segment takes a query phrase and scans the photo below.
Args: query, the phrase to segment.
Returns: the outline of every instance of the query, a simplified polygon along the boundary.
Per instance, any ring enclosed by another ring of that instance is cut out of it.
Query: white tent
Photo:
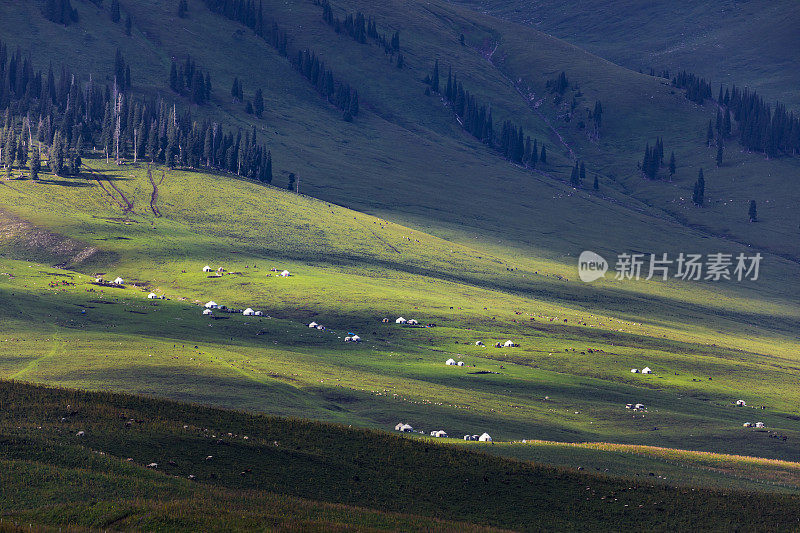
[[[346,338],[345,336],[344,342],[352,342],[352,337],[348,336]]]
[[[648,367],[644,367],[642,370],[642,374],[652,374],[652,370]]]
[[[103,281],[104,281],[102,277],[97,277],[95,280],[96,283],[103,283]]]
[[[281,278],[282,277],[288,277],[290,276],[290,272],[287,270],[285,270],[280,273]]]
[[[639,372],[638,369],[634,368],[632,368],[631,371],[631,373],[637,373]]]
[[[514,342],[510,340],[508,340],[502,345],[505,347],[512,347],[514,346]]]
[[[456,361],[453,359],[451,358],[447,360],[445,364],[448,366],[456,366]]]
[[[408,321],[404,318],[402,316],[398,318],[397,318],[395,322],[398,324],[406,324]]]
[[[397,431],[402,431],[402,429],[405,425],[405,423],[399,422],[400,423],[396,424],[395,429]]]
[[[325,330],[325,326],[321,325],[317,325],[316,328],[316,329],[321,330]]]
[[[418,321],[414,319],[411,319],[407,321],[408,326],[409,325],[418,325],[419,323]]]
[[[119,277],[117,277],[114,281],[113,283],[119,285],[124,285],[124,281],[123,278]]]
[[[255,314],[255,316],[263,316],[263,312],[261,311],[256,311]]]
[[[255,311],[251,308],[248,308],[243,311],[243,315],[248,316],[253,316],[255,315]]]
[[[461,366],[460,367],[464,366],[464,362],[462,361],[458,361],[457,366]]]
[[[434,437],[441,438],[447,438],[448,436],[446,432],[442,430],[435,430],[430,432],[430,435]]]
[[[356,335],[353,335],[351,338],[352,342],[360,342],[361,340],[360,336]]]
[[[467,441],[471,441],[472,440],[472,436],[470,435],[464,435],[463,440]]]
[[[638,403],[633,407],[636,409],[643,409],[645,408],[644,404]]]
[[[737,400],[736,402],[736,406],[746,406],[746,402],[743,400]]]
[[[218,305],[217,303],[213,301],[210,301],[206,303],[204,307],[205,307],[208,309],[214,309],[218,307]]]
[[[481,341],[476,341],[475,345],[478,346],[485,346],[483,342]]]
[[[487,433],[483,433],[479,438],[478,440],[482,442],[492,442],[492,440],[491,436]]]
[[[311,328],[316,328],[318,325],[318,323],[312,321],[312,322],[308,324],[308,327]]]
[[[148,299],[160,299],[160,297],[156,294],[151,292],[151,293],[148,294]]]
[[[203,315],[212,315],[213,313],[211,309],[206,309],[203,311]]]
[[[405,423],[400,422],[402,423],[398,423],[395,427],[395,430],[402,432],[412,432],[414,428],[410,425]]]
[[[744,422],[746,423],[743,423],[743,427],[752,427],[752,423],[748,422]]]
[[[207,273],[212,271],[212,269],[209,265],[205,265],[202,270]]]
[[[763,422],[756,422],[755,425],[756,428],[764,428],[765,426]]]

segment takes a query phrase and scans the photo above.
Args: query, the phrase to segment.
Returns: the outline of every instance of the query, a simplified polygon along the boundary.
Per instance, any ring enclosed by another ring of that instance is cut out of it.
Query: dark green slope
[[[283,525],[296,518],[300,529],[314,528],[314,519],[351,527],[464,529],[470,526],[428,521],[453,520],[520,530],[618,530],[622,529],[785,530],[798,526],[800,502],[793,496],[673,488],[531,464],[375,432],[297,420],[266,417],[131,396],[49,389],[4,381],[0,385],[0,464],[0,515],[4,520],[57,527],[74,526],[127,529],[188,530],[192,527],[246,529]],[[327,507],[328,502],[362,507],[350,510]],[[401,516],[379,513],[404,512]]]

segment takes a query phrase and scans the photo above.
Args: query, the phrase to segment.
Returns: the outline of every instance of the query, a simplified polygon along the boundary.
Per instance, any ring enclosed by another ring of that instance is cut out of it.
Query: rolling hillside
[[[720,166],[705,133],[720,107],[712,98],[698,104],[665,79],[637,72],[612,54],[520,24],[512,1],[486,6],[500,18],[444,1],[264,0],[262,21],[222,0],[190,0],[185,18],[171,2],[122,2],[120,22],[111,21],[109,3],[72,0],[78,18],[65,25],[47,20],[36,1],[0,5],[0,39],[12,63],[28,61],[46,82],[52,64],[61,98],[21,96],[0,70],[0,105],[9,102],[9,128],[44,154],[38,179],[31,179],[31,164],[15,165],[0,182],[0,452],[2,488],[42,480],[25,498],[0,488],[1,522],[119,529],[250,529],[257,523],[291,530],[287,515],[303,516],[299,529],[612,529],[632,528],[785,529],[797,526],[800,332],[799,157],[786,153],[769,158],[741,147],[735,122]],[[620,253],[717,253],[763,255],[758,280],[616,280],[612,260]],[[141,130],[112,126],[116,50],[132,73],[119,104],[153,120],[146,150],[135,152]],[[474,135],[474,121],[429,80],[437,63],[442,87],[451,71],[473,99],[467,109],[491,110],[492,139]],[[61,127],[84,141],[82,161],[73,175],[53,173]],[[547,161],[534,164],[503,153],[509,127],[547,147]],[[643,177],[642,154],[658,140],[677,160],[674,176]],[[585,249],[610,259],[612,272],[591,284],[579,280],[576,261]],[[170,88],[170,67],[193,64],[210,80],[180,95]],[[246,146],[270,150],[270,179],[247,179]],[[360,42],[341,21],[361,11],[371,33]],[[703,207],[692,204],[692,189],[701,167],[707,180]],[[110,499],[76,504],[96,484],[109,488]],[[415,427],[408,440],[384,434],[400,421]],[[103,150],[115,134],[123,144],[119,165]],[[314,71],[329,69],[337,83],[308,82]],[[219,131],[230,132],[230,148],[214,153]],[[485,431],[493,436],[493,445],[460,440]],[[371,29],[399,40],[396,49],[382,45]],[[581,162],[587,167],[582,185],[569,182]],[[748,221],[749,201],[758,201],[758,222]],[[209,300],[231,308],[201,314]],[[263,116],[247,111],[262,93]],[[659,16],[658,4],[640,13],[644,20]],[[432,430],[446,430],[451,439],[427,438]],[[441,487],[463,487],[453,499]],[[153,440],[166,451],[151,458]],[[602,126],[592,117],[602,102]]]
[[[689,490],[525,463],[429,442],[305,421],[258,416],[136,397],[38,388],[0,381],[0,395],[5,406],[0,419],[2,524],[46,524],[52,527],[72,527],[188,531],[198,527],[217,530],[250,530],[254,527],[327,530],[351,528],[376,530],[405,528],[448,531],[479,530],[496,527],[531,530],[588,528],[607,531],[627,527],[781,530],[798,525],[798,497],[730,491]]]

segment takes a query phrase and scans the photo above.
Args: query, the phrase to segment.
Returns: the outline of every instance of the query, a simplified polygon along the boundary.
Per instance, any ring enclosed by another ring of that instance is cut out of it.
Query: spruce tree
[[[714,138],[714,135],[712,121],[709,121],[706,138],[707,138],[707,145],[710,146]]]
[[[119,23],[121,18],[119,0],[112,0],[110,12],[110,16],[113,23]]]
[[[756,201],[754,200],[750,200],[749,207],[748,215],[749,215],[750,222],[757,222],[757,208]]]
[[[694,187],[693,198],[692,196],[693,203],[698,206],[703,206],[704,202],[705,187],[705,183],[703,170],[702,167],[699,171],[699,175]]]
[[[38,179],[41,168],[41,159],[39,150],[38,146],[34,146],[32,153],[30,166],[31,172],[31,179],[36,180]]]
[[[188,7],[187,0],[181,0],[179,1],[178,10],[178,16],[181,18],[186,18],[188,10]]]
[[[131,36],[132,32],[132,19],[129,13],[126,17],[125,24],[125,32],[127,36]]]
[[[264,105],[263,94],[262,89],[258,88],[255,92],[253,105],[255,114],[257,117],[261,118],[263,114],[264,109]]]
[[[671,180],[673,178],[671,177],[675,174],[676,170],[676,163],[674,151],[672,151],[670,156],[669,165],[669,174]]]
[[[273,165],[271,151],[268,151],[267,158],[266,166],[264,174],[264,179],[267,183],[271,183],[273,178]]]
[[[580,164],[580,171],[579,178],[581,184],[586,178],[586,170],[585,165],[582,161]]]
[[[721,138],[719,138],[717,144],[718,144],[716,158],[716,165],[717,167],[721,167],[723,162],[723,143]]]
[[[440,82],[439,77],[439,63],[437,58],[434,67],[433,74],[431,78],[431,88],[432,92],[437,93],[439,92],[439,86]]]
[[[287,190],[292,191],[294,191],[296,178],[294,173],[290,173],[289,176],[288,181]]]
[[[595,175],[594,178],[593,189],[595,190],[599,190],[599,184],[598,175]]]
[[[539,159],[542,164],[545,165],[547,164],[546,149],[544,142],[542,145],[540,158]]]

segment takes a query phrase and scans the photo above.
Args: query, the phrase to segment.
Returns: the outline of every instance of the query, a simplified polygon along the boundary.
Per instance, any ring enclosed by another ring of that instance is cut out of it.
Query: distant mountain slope
[[[792,0],[773,1],[671,2],[667,0],[648,2],[633,0],[610,2],[491,0],[456,0],[453,2],[535,27],[621,65],[646,72],[652,67],[658,71],[687,69],[710,79],[715,83],[735,84],[756,89],[770,100],[781,100],[797,109],[800,105],[800,60],[796,51],[800,49],[800,5]]]

